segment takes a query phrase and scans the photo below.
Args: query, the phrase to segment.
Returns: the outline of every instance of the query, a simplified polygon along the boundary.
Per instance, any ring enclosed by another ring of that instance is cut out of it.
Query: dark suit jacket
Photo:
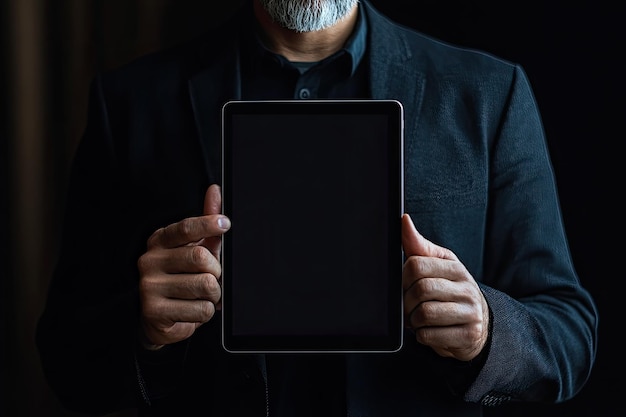
[[[507,400],[558,402],[571,398],[585,383],[595,358],[597,315],[591,296],[581,287],[572,263],[562,223],[553,174],[535,99],[522,68],[484,53],[454,47],[393,24],[362,0],[370,22],[369,51],[370,86],[373,99],[399,99],[405,108],[405,206],[423,236],[454,251],[479,283],[492,312],[491,337],[483,366],[441,358],[406,334],[403,350],[394,354],[354,354],[347,357],[347,397],[350,416],[479,416],[482,405],[496,405]],[[209,184],[220,181],[220,110],[223,102],[240,97],[237,20],[186,45],[145,57],[95,79],[90,94],[88,123],[75,159],[69,192],[65,233],[45,312],[39,323],[37,339],[46,376],[61,400],[69,408],[102,412],[139,405],[146,415],[160,415],[176,409],[177,416],[200,409],[208,416],[224,414],[228,415],[265,415],[266,403],[262,357],[226,354],[220,349],[218,316],[203,326],[188,340],[156,354],[143,353],[136,345],[138,307],[136,263],[148,236],[159,227],[202,213],[204,192]]]

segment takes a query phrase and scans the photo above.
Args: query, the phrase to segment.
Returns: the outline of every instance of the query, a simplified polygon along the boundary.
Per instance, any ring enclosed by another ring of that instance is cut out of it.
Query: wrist
[[[155,344],[148,338],[143,329],[144,328],[140,328],[138,332],[138,337],[140,346],[145,350],[152,351],[157,351],[163,348],[166,345],[160,344]]]

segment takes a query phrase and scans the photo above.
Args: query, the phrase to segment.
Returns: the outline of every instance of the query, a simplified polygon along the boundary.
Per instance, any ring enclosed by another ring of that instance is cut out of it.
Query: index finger
[[[226,216],[217,214],[215,215],[207,215],[187,218],[180,221],[159,229],[148,239],[148,248],[153,248],[157,247],[166,248],[173,248],[197,242],[205,238],[220,236],[230,227],[230,221]]]

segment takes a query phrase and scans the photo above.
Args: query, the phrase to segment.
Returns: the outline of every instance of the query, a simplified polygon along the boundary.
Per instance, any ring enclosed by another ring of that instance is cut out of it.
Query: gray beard
[[[358,2],[358,0],[259,0],[261,4],[268,13],[274,22],[285,28],[298,32],[310,32],[324,29],[333,26],[346,16]]]

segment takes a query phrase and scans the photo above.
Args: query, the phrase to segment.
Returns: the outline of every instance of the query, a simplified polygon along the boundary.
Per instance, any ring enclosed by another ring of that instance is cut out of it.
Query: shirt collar
[[[353,33],[346,43],[344,49],[352,57],[352,70],[351,75],[354,74],[364,55],[365,55],[368,25],[365,10],[359,3],[358,18]]]
[[[333,59],[340,54],[347,53],[351,60],[351,75],[353,75],[361,62],[365,54],[367,42],[368,23],[364,8],[358,3],[358,17],[353,32],[342,49],[332,56],[325,59]],[[254,62],[268,56],[278,57],[278,61],[284,64],[284,57],[279,58],[276,54],[266,48],[255,29],[248,38],[247,42],[249,50],[252,54]],[[249,17],[250,16],[251,27],[257,27],[256,21],[253,14],[250,9]]]

